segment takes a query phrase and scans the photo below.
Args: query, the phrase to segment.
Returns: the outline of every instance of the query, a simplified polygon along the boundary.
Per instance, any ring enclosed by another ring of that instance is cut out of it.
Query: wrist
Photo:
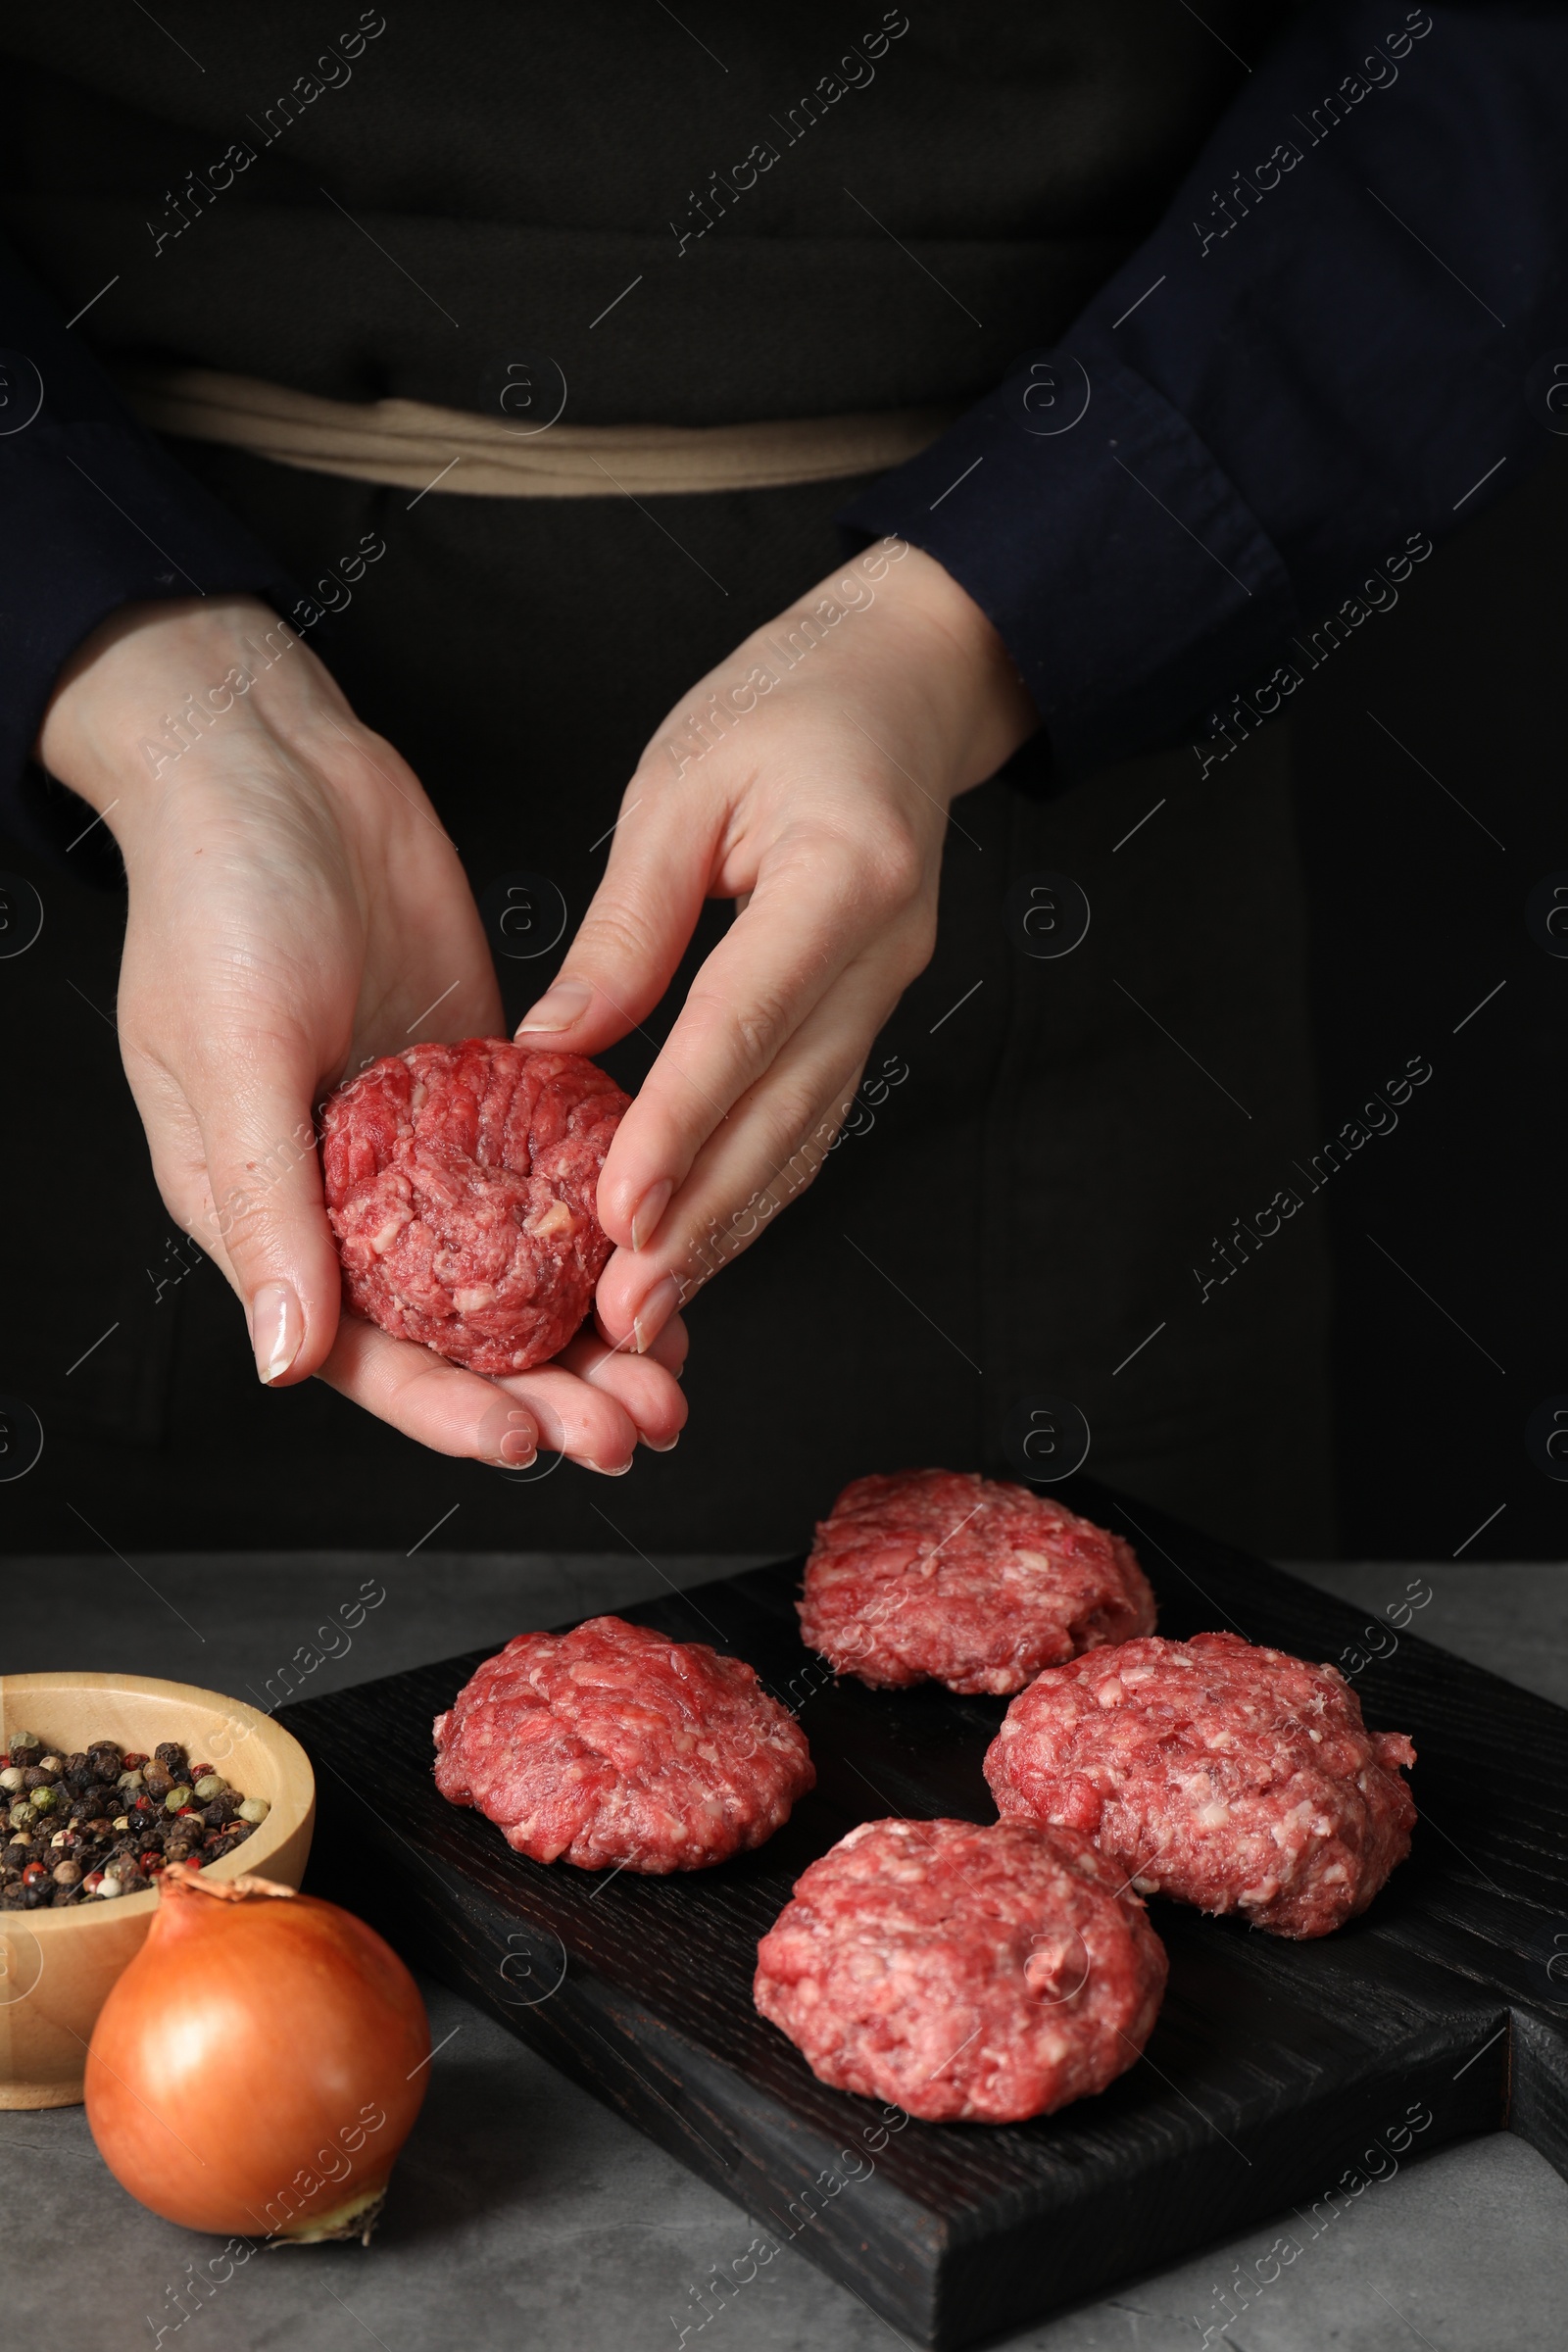
[[[931,721],[948,753],[941,764],[951,799],[990,778],[1040,726],[1039,716],[1001,636],[980,607],[936,560],[911,546],[896,571],[888,574],[887,621],[897,632],[900,654],[930,707]]]
[[[274,681],[267,674],[288,654],[292,670],[310,662],[294,631],[266,604],[248,597],[129,604],[115,612],[78,647],[58,679],[33,748],[41,764],[103,815],[122,845],[140,819],[163,804],[187,755],[203,769],[205,748],[236,724],[253,723],[289,693],[281,675]]]
[[[943,805],[993,775],[1041,722],[999,633],[977,604],[935,560],[903,540],[889,539],[867,549],[748,640],[676,710],[643,755],[669,760],[679,776],[765,694],[770,710],[779,703],[828,704],[836,721],[857,705],[876,723],[860,730],[887,751],[889,726],[903,747],[894,766],[920,771],[922,795]]]

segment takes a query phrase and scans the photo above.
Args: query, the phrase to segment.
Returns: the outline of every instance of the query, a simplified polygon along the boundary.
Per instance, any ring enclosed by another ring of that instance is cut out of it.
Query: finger
[[[645,1352],[655,1360],[662,1363],[677,1381],[682,1378],[689,1348],[689,1334],[683,1316],[673,1311],[660,1328]]]
[[[564,1358],[529,1373],[495,1382],[434,1357],[428,1349],[392,1338],[357,1316],[344,1315],[333,1350],[319,1375],[334,1389],[434,1451],[515,1467],[529,1466],[537,1448],[564,1453],[583,1467],[617,1476],[629,1469],[639,1439],[639,1421],[627,1403],[636,1403],[665,1447],[685,1420],[684,1398],[668,1370],[651,1362],[632,1365],[623,1356],[615,1376],[596,1362],[597,1380],[587,1379]],[[608,1359],[613,1352],[591,1341],[592,1353]]]
[[[496,1382],[496,1386],[530,1412],[539,1427],[542,1446],[564,1453],[583,1467],[617,1477],[630,1469],[639,1439],[638,1424],[612,1390],[590,1383],[566,1366],[565,1356],[549,1365]]]
[[[783,1206],[814,1181],[849,1110],[869,1046],[898,994],[897,978],[878,956],[853,968],[702,1152],[650,1245],[637,1252],[618,1249],[600,1278],[597,1298],[601,1329],[613,1340],[627,1338],[644,1348],[667,1312],[753,1244]]]
[[[318,1370],[331,1348],[342,1301],[339,1262],[324,1205],[312,1104],[316,1073],[298,1040],[249,1032],[241,1049],[228,1042],[183,1079],[188,1118],[177,1138],[185,1165],[180,1180],[189,1193],[193,1123],[206,1186],[191,1229],[196,1240],[220,1261],[245,1305],[259,1376],[267,1385],[290,1386]],[[167,1102],[177,1082],[147,1055],[126,1052],[127,1073],[154,1141],[155,1165],[169,1126]]]
[[[636,1027],[661,1000],[687,947],[708,894],[717,843],[718,803],[679,798],[654,776],[633,777],[606,871],[557,977],[514,1031],[516,1041],[531,1047],[596,1053]]]
[[[640,1355],[608,1345],[595,1335],[584,1332],[564,1349],[559,1363],[613,1399],[630,1418],[642,1442],[655,1452],[672,1449],[687,1419],[687,1403],[674,1373],[652,1352]]]
[[[133,1095],[146,1134],[155,1181],[170,1216],[219,1269],[234,1289],[238,1288],[216,1219],[200,1127],[179,1087],[163,1070],[148,1064],[131,1077]],[[127,1067],[136,1059],[127,1053]]]
[[[345,1314],[318,1375],[328,1386],[416,1442],[439,1453],[493,1462],[509,1468],[525,1467],[536,1457],[539,1420],[522,1399],[502,1394],[496,1383],[437,1357],[427,1348],[395,1338],[357,1316]]]
[[[598,1211],[606,1231],[622,1247],[646,1246],[672,1197],[719,1122],[774,1062],[866,941],[867,929],[884,925],[889,908],[874,883],[868,885],[862,859],[843,844],[821,842],[767,867],[749,905],[706,960],[664,1046],[614,1137],[598,1184]]]
[[[682,1377],[689,1348],[689,1333],[683,1317],[677,1312],[680,1285],[672,1280],[669,1302],[661,1298],[657,1314],[648,1315],[639,1346],[637,1331],[617,1339],[609,1329],[596,1301],[593,1320],[594,1332],[606,1346],[623,1353],[630,1352],[644,1355],[663,1364],[678,1382]]]
[[[638,1442],[638,1425],[618,1397],[558,1363],[495,1382],[435,1357],[430,1350],[397,1339],[347,1313],[319,1376],[340,1393],[434,1451],[525,1468],[538,1448],[565,1453],[581,1466],[617,1476],[629,1469]],[[662,1413],[650,1410],[656,1426],[678,1425],[677,1408],[666,1403]]]

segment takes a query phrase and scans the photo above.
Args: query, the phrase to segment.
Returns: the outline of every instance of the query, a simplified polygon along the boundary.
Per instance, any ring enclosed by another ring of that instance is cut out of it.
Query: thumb
[[[326,1216],[309,1084],[275,1080],[242,1096],[228,1095],[207,1109],[195,1104],[205,1147],[211,1196],[210,1239],[217,1244],[245,1307],[259,1377],[268,1385],[292,1385],[312,1375],[325,1358],[335,1338],[341,1305],[341,1272],[336,1248]]]
[[[715,847],[710,833],[693,821],[691,809],[675,806],[669,789],[639,776],[630,788],[644,791],[620,818],[608,866],[564,960],[547,992],[523,1017],[514,1034],[518,1044],[589,1054],[599,1052],[641,1023],[662,999],[694,933],[707,894]]]

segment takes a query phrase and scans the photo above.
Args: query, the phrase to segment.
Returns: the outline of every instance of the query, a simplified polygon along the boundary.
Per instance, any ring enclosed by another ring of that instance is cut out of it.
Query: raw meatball
[[[896,1688],[934,1678],[956,1691],[1005,1694],[1021,1690],[1043,1667],[1153,1629],[1155,1601],[1129,1544],[1051,1498],[1035,1495],[1022,1486],[939,1469],[861,1478],[845,1489],[828,1519],[818,1525],[799,1609],[804,1640],[835,1665],[875,1687]]]
[[[1011,1704],[984,1765],[1000,1811],[1084,1832],[1143,1893],[1158,1891],[1215,1914],[1238,1910],[1257,1926],[1294,1939],[1324,1936],[1365,1907],[1408,1849],[1417,1811],[1397,1769],[1415,1762],[1414,1746],[1403,1735],[1367,1733],[1355,1693],[1332,1665],[1314,1666],[1227,1633],[1207,1633],[1184,1642],[1144,1638],[1047,1672]]]
[[[956,1820],[884,1820],[861,1825],[802,1875],[783,1913],[760,1945],[754,1995],[759,2010],[797,2043],[819,2081],[899,2106],[925,2121],[1017,2122],[1103,2088],[1135,2062],[1151,2033],[1165,1986],[1168,1960],[1138,1899],[1085,1839],[1015,1820],[983,1827]]]
[[[536,1860],[660,1874],[704,1868],[766,1840],[816,1779],[805,1738],[786,1709],[764,1691],[749,1664],[700,1643],[685,1643],[612,1616],[603,1615],[564,1635],[522,1634],[480,1667],[434,1726],[436,1786],[449,1802],[475,1806],[502,1829],[511,1846]]]
[[[458,1044],[422,1044],[379,1060],[336,1092],[324,1105],[322,1152],[326,1204],[339,1249],[347,1304],[394,1336],[418,1342],[445,1357],[490,1376],[520,1373],[555,1356],[580,1326],[612,1246],[599,1224],[595,1203],[599,1174],[628,1099],[593,1061],[572,1054],[534,1053],[501,1040],[473,1039]]]

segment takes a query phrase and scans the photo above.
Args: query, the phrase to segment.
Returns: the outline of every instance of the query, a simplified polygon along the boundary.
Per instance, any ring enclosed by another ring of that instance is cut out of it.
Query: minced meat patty
[[[1136,1896],[1085,1839],[1016,1820],[983,1827],[956,1820],[882,1820],[859,1826],[803,1874],[779,1919],[760,1944],[754,1994],[758,2009],[797,2043],[819,2081],[880,2099],[927,2121],[1018,2122],[1102,2089],[1136,2061],[1152,2028],[1165,1985],[1168,1960]]]
[[[875,1687],[898,1688],[934,1678],[956,1691],[1007,1694],[1020,1690],[1042,1670],[1085,1650],[1153,1630],[1154,1599],[1131,1547],[1122,1539],[1019,1485],[936,1469],[861,1478],[848,1486],[816,1532],[799,1610],[804,1640],[836,1667]]]
[[[1316,1666],[1227,1633],[1206,1633],[1185,1642],[1144,1638],[1048,1671],[1013,1702],[986,1756],[985,1773],[1002,1814],[1080,1830],[1144,1892],[1160,1892],[1213,1913],[1239,1911],[1258,1927],[1295,1939],[1324,1936],[1363,1909],[1407,1853],[1417,1811],[1397,1769],[1416,1760],[1407,1737],[1367,1732],[1356,1695],[1333,1666]]]
[[[565,1634],[522,1634],[480,1667],[434,1725],[436,1786],[449,1802],[474,1806],[500,1827],[512,1847],[537,1860],[661,1874],[708,1867],[770,1838],[816,1778],[805,1737],[785,1708],[765,1692],[749,1664],[700,1643],[685,1643],[612,1616],[603,1615]]]
[[[599,1174],[628,1099],[590,1059],[573,1054],[535,1053],[503,1040],[473,1039],[458,1044],[422,1044],[375,1062],[330,1097],[321,1115],[325,1199],[342,1264],[346,1300],[355,1312],[473,1371],[495,1376],[521,1373],[555,1356],[581,1325],[612,1246],[600,1225],[595,1204]]]

